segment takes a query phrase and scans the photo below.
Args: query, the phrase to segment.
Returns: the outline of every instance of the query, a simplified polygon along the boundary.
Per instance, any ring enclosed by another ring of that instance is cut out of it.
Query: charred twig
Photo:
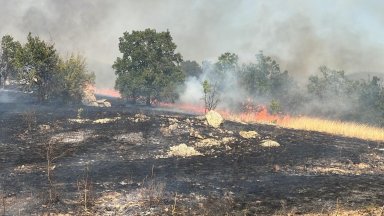
[[[27,130],[30,131],[32,130],[32,128],[36,123],[37,122],[36,111],[32,110],[30,111],[24,112],[22,115],[24,121],[27,126]]]
[[[6,197],[3,193],[2,199],[3,211],[3,215],[6,215]]]
[[[52,166],[53,162],[53,157],[52,159],[53,152],[52,145],[53,147],[52,140],[49,140],[46,146],[46,151],[47,169],[47,176],[49,187],[49,207],[54,200],[53,199],[54,188],[52,178],[52,172],[51,172],[54,168],[54,166]]]
[[[174,204],[172,206],[172,215],[175,215],[176,214],[176,210],[177,196],[177,191],[175,195]]]
[[[82,205],[84,212],[88,212],[89,208],[92,204],[93,203],[92,192],[92,182],[89,177],[89,169],[88,165],[87,165],[84,172],[85,172],[84,177],[83,179],[79,179],[77,182],[77,185],[79,193],[79,200]]]

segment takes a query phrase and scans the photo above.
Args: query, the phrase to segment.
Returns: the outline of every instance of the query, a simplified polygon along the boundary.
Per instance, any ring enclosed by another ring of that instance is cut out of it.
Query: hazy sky
[[[327,65],[334,68],[345,70],[349,73],[360,72],[384,72],[384,1],[377,0],[215,0],[65,0],[0,0],[0,35],[9,34],[24,42],[28,31],[37,34],[45,40],[54,42],[59,51],[64,55],[76,52],[83,54],[87,59],[90,69],[96,73],[98,87],[113,87],[115,78],[111,66],[118,55],[118,39],[124,31],[141,30],[148,28],[154,28],[159,31],[169,30],[178,46],[178,50],[185,59],[201,61],[205,59],[214,60],[221,54],[227,51],[237,53],[243,62],[254,60],[259,50],[278,59],[282,68],[299,77],[305,77],[315,72],[320,65]]]

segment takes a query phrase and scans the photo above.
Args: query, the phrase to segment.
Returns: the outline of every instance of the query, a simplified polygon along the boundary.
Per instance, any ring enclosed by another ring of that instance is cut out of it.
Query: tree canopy
[[[171,35],[169,31],[163,32],[157,32],[152,29],[147,29],[143,31],[132,31],[132,33],[126,32],[119,39],[119,49],[123,56],[117,58],[113,65],[117,78],[115,88],[121,92],[125,97],[130,98],[134,101],[139,97],[145,97],[148,106],[153,99],[160,100],[170,100],[174,99],[177,85],[183,82],[185,75],[181,69],[180,64],[182,61],[182,56],[175,52],[176,48],[176,44],[172,40]]]
[[[184,73],[186,76],[187,77],[194,77],[198,78],[203,72],[202,68],[196,61],[192,61],[188,60],[187,61],[183,61],[181,64],[181,68]]]
[[[19,50],[17,58],[17,65],[19,69],[19,75],[21,79],[25,82],[26,86],[29,90],[36,90],[39,101],[43,101],[47,100],[51,93],[55,85],[54,82],[54,75],[57,71],[57,65],[59,60],[59,56],[53,44],[50,44],[42,40],[37,36],[33,36],[30,32],[27,37],[27,43]]]
[[[267,96],[280,97],[282,93],[284,93],[292,82],[289,76],[287,71],[281,72],[279,64],[272,58],[263,54],[260,50],[259,54],[256,55],[257,63],[250,63],[243,66],[241,70],[241,81],[243,86],[249,93],[263,96]]]
[[[10,76],[13,77],[17,75],[16,66],[16,56],[17,52],[21,49],[21,44],[17,41],[15,41],[13,37],[9,35],[4,35],[6,36],[3,36],[1,41],[0,58],[0,85],[2,84],[4,85],[7,81],[7,80]]]
[[[86,63],[84,57],[72,55],[67,59],[62,59],[56,50],[53,43],[49,43],[41,40],[39,36],[33,36],[30,32],[27,37],[27,42],[23,45],[19,42],[14,40],[12,36],[6,35],[2,37],[0,59],[0,78],[5,82],[9,76],[19,81],[18,83],[26,90],[34,93],[40,102],[50,99],[55,99],[59,98],[63,101],[71,101],[80,102],[85,85],[94,83],[94,74],[89,72],[86,68]]]

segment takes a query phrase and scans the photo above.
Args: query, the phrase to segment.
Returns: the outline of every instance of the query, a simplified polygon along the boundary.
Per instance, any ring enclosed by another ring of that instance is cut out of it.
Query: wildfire
[[[90,91],[94,94],[110,97],[119,98],[121,98],[121,96],[120,92],[113,89],[105,88],[98,88],[95,86],[91,85],[87,85],[86,88],[86,90]]]
[[[95,88],[95,94],[102,95],[110,97],[120,98],[121,97],[120,92],[113,89],[101,88]]]
[[[222,114],[224,118],[226,118],[230,120],[235,120],[243,122],[257,122],[268,123],[283,124],[289,121],[290,120],[290,116],[286,115],[274,115],[269,113],[267,107],[265,106],[261,106],[258,110],[254,111],[247,111],[239,113],[223,112],[219,111],[221,115]]]
[[[267,107],[263,106],[253,107],[247,106],[243,112],[234,112],[223,109],[219,109],[215,111],[219,112],[225,119],[232,120],[244,122],[256,122],[267,123],[284,124],[291,118],[287,115],[274,115],[269,113]],[[178,104],[160,103],[159,106],[176,109],[197,114],[204,114],[205,110],[203,106],[196,105],[192,104]]]

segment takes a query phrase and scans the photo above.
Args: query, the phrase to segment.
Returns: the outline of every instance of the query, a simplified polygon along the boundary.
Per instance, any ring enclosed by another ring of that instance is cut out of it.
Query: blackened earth
[[[218,129],[208,126],[202,117],[152,108],[134,107],[90,108],[41,106],[32,104],[22,105],[9,103],[0,106],[0,193],[2,197],[0,213],[8,215],[44,215],[49,213],[75,215],[231,215],[254,215],[322,213],[332,212],[336,209],[361,209],[384,206],[384,142],[374,142],[320,133],[280,128],[273,125],[247,124],[227,121]],[[169,148],[183,143],[194,148],[203,155],[187,157],[168,156]],[[191,135],[191,130],[196,131],[203,137],[220,141],[230,137],[229,142],[211,146],[197,146],[200,138]],[[51,143],[51,183],[47,179],[47,145]],[[259,145],[263,139],[271,139],[280,143],[280,147],[266,148]],[[252,139],[241,138],[239,131],[258,131],[260,137]],[[55,198],[49,199],[49,190]]]

